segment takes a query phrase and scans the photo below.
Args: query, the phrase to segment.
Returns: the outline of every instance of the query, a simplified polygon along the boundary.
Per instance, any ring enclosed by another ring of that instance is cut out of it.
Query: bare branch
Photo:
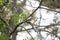
[[[27,21],[29,21],[27,19],[35,13],[40,7],[42,3],[42,0],[41,1],[39,5],[28,17],[22,22],[16,25],[14,29],[10,34],[10,36],[14,33],[17,28],[18,27],[20,27],[18,26],[22,24]]]
[[[32,38],[34,40],[34,39],[27,29],[25,28],[26,27],[20,26],[26,30],[26,31]]]
[[[0,20],[4,22],[3,23],[7,26],[8,26],[8,24],[3,18],[2,19],[0,15]]]

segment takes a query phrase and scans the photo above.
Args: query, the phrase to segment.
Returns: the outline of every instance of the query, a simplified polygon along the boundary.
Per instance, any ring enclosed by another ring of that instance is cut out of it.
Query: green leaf
[[[21,13],[23,14],[20,14],[20,19],[19,17],[20,21],[21,22],[29,16],[25,13]],[[29,24],[25,22],[24,25],[28,25]]]
[[[27,18],[29,16],[25,13],[21,13],[23,14],[20,14],[20,20],[23,20]]]
[[[23,19],[27,18],[27,14],[26,13],[22,13],[21,16]]]
[[[0,6],[3,6],[3,2],[4,1],[0,0]]]
[[[0,34],[0,40],[8,40],[8,38],[6,34],[2,34],[1,36]]]
[[[8,2],[9,4],[9,0],[0,0],[0,6],[5,6]]]
[[[18,13],[17,13],[13,15],[13,19],[15,24],[18,23],[19,19],[19,17]]]
[[[0,22],[0,31],[1,31],[5,28],[5,24],[1,21]]]

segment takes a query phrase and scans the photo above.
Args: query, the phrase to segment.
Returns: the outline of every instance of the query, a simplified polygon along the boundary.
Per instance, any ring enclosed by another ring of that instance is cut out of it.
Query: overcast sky
[[[53,21],[54,16],[53,12],[49,12],[48,14],[47,10],[43,9],[41,9],[37,11],[36,16],[39,18],[40,17],[40,11],[42,16],[43,19],[42,19],[40,24],[43,25],[48,25],[54,22]],[[22,40],[27,37],[30,38],[30,37],[27,32],[22,33],[24,32],[19,32],[17,36],[17,40]],[[48,37],[47,38],[46,40],[52,40],[50,35],[47,37],[46,33],[47,34],[46,32],[41,32],[41,33],[44,38]],[[38,7],[39,2],[38,2],[31,0],[29,1],[32,2],[32,6],[34,7]],[[29,5],[29,6],[27,6],[25,7],[29,10],[35,9],[31,7],[30,8],[30,3],[29,3],[27,0],[26,5]],[[32,30],[31,33],[32,36],[35,37],[36,37],[37,33]],[[58,40],[57,37],[56,40]],[[38,18],[38,22],[39,20]]]

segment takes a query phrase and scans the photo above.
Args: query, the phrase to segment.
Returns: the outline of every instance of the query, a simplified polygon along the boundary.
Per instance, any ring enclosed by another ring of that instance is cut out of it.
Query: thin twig
[[[8,25],[8,24],[3,18],[2,19],[0,15],[0,19],[7,27]]]
[[[41,4],[42,4],[42,0],[41,1],[39,5],[28,17],[22,22],[16,25],[14,29],[10,34],[10,37],[16,30],[18,26],[19,28],[19,24],[20,25],[27,21],[27,19],[31,16],[39,9]]]
[[[24,28],[27,32],[32,38],[34,40],[34,39],[27,29],[24,27],[22,26],[20,27]]]

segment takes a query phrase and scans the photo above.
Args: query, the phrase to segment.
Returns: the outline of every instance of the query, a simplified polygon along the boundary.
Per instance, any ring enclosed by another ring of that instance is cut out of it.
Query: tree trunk
[[[12,29],[11,32],[12,32],[15,27],[15,25],[12,19],[9,21],[10,28]],[[17,31],[16,33],[16,31],[11,35],[12,37],[12,39],[10,40],[16,40]]]
[[[16,40],[17,31],[16,33],[15,31],[13,35],[12,33],[12,40]]]

